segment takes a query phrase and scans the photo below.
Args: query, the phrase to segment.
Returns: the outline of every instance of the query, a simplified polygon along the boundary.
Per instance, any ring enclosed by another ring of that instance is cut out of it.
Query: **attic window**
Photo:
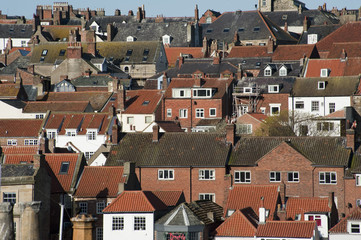
[[[258,32],[260,29],[260,27],[254,27],[253,31],[256,32]]]
[[[65,49],[61,49],[59,53],[59,56],[64,56],[66,51]]]
[[[282,18],[282,20],[287,20],[288,16],[287,15],[283,15]]]
[[[279,91],[279,85],[268,85],[268,92],[271,93],[278,93]]]
[[[150,51],[149,49],[144,49],[143,56],[148,56],[148,55]]]
[[[15,31],[14,30],[14,28],[12,27],[8,30],[11,32]]]
[[[242,64],[246,64],[247,62],[248,61],[244,60],[243,59]]]
[[[240,28],[239,27],[238,32],[244,32],[244,28]]]
[[[213,30],[214,29],[207,29],[206,33],[211,33]]]
[[[47,49],[44,49],[41,54],[41,56],[46,56],[48,51]]]
[[[69,162],[62,162],[61,165],[59,174],[67,174],[69,169]]]
[[[142,61],[145,62],[147,61],[148,57],[147,56],[143,56],[143,57]]]
[[[129,62],[130,58],[129,56],[126,56],[124,61],[127,62]]]
[[[147,106],[145,105],[149,105],[150,101],[147,100],[143,102],[142,105]]]
[[[224,27],[223,32],[227,33],[231,30],[229,28],[225,28]]]
[[[21,28],[21,32],[25,32],[25,31],[24,27],[22,30]]]
[[[126,53],[126,56],[131,56],[133,51],[133,49],[128,49]]]
[[[318,81],[318,89],[320,90],[324,90],[325,88],[326,82],[324,81]]]
[[[329,75],[329,70],[327,69],[321,69],[321,75],[320,73],[321,77],[328,77]]]
[[[141,26],[137,26],[137,30],[140,30],[141,28]]]
[[[279,72],[279,76],[287,76],[287,71],[286,66],[285,68],[284,66],[280,68]]]

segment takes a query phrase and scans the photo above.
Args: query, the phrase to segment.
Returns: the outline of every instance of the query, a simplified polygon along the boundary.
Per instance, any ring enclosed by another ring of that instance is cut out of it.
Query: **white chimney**
[[[266,220],[266,210],[264,206],[264,197],[261,197],[261,205],[259,209],[259,224],[265,224]]]

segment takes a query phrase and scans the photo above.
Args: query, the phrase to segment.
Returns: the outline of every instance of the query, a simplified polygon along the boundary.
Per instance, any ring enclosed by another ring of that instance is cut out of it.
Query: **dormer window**
[[[149,49],[144,49],[143,54],[143,56],[148,56],[150,51]]]
[[[324,81],[318,81],[318,89],[320,90],[324,90],[326,85],[326,82]]]
[[[68,162],[62,162],[61,165],[59,174],[67,174],[68,172],[70,163]]]
[[[191,89],[172,89],[172,94],[173,98],[190,98],[191,96]]]
[[[328,77],[329,75],[329,69],[321,69],[321,73],[320,76],[323,77]]]
[[[279,70],[279,76],[287,76],[287,68],[284,66],[282,66]]]
[[[208,29],[207,28],[206,33],[210,33],[214,30],[212,29]]]
[[[243,93],[252,93],[252,88],[250,87],[244,87],[243,91],[245,92]]]
[[[171,42],[171,37],[169,35],[165,35],[162,37],[163,43],[164,44],[170,44]]]
[[[270,66],[267,66],[264,71],[264,76],[272,76],[272,70]]]
[[[128,36],[126,40],[128,42],[134,42],[135,40],[136,39],[132,36]]]
[[[133,51],[133,49],[128,49],[126,55],[127,56],[131,56]]]
[[[211,17],[207,17],[206,19],[206,23],[209,23],[207,24],[212,23],[212,18]]]
[[[279,93],[279,85],[268,85],[268,92],[271,93]]]
[[[64,56],[66,51],[65,49],[61,49],[59,53],[59,56]]]
[[[224,28],[223,31],[224,33],[228,33],[230,30],[230,28]]]
[[[212,96],[212,89],[193,89],[193,97],[202,98],[208,98]]]
[[[66,135],[69,136],[76,136],[77,135],[77,131],[75,130],[66,130]]]

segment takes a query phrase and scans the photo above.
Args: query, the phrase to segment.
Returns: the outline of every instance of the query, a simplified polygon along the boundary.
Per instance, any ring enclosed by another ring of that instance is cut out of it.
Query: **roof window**
[[[141,28],[141,26],[139,24],[137,27],[137,30],[140,30]]]
[[[150,51],[149,49],[144,49],[143,56],[148,56]]]
[[[207,29],[206,33],[211,33],[213,30],[214,29]]]
[[[258,32],[260,29],[260,27],[254,27],[253,31],[256,32]]]
[[[59,53],[59,56],[64,56],[66,51],[65,49],[61,49]]]
[[[126,53],[126,56],[131,56],[133,51],[133,49],[128,49]]]
[[[46,56],[48,52],[48,50],[46,49],[44,49],[41,54],[41,56]]]
[[[228,33],[230,30],[230,28],[225,28],[224,27],[223,32]]]
[[[147,61],[148,57],[147,56],[143,56],[143,57],[142,61],[145,62]]]
[[[149,105],[150,101],[147,100],[143,102],[142,105],[147,106],[145,105]]]
[[[328,77],[329,75],[329,69],[321,69],[321,73],[320,76],[323,77]]]
[[[130,58],[129,56],[126,56],[124,61],[127,62],[129,62]]]
[[[240,28],[239,27],[238,32],[244,32],[244,28]]]
[[[282,18],[282,20],[287,20],[288,16],[287,15],[283,15]]]
[[[40,60],[40,62],[44,62],[45,58],[43,57],[41,57]]]
[[[324,90],[326,85],[326,82],[324,81],[318,81],[318,89],[320,90]]]
[[[69,162],[62,162],[61,165],[59,174],[67,174],[69,169]]]

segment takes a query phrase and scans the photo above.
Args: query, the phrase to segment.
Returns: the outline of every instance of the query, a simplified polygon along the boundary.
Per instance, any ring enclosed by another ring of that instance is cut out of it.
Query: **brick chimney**
[[[91,216],[91,215],[84,214],[80,214],[75,217],[71,218],[71,222],[73,223],[73,240],[85,240],[92,239],[92,234],[94,226],[94,224],[97,219]]]
[[[125,110],[126,96],[126,91],[123,85],[121,85],[117,95],[117,111],[120,112]]]
[[[226,141],[227,143],[231,143],[234,147],[235,143],[235,125],[233,124],[228,124],[226,127]]]
[[[213,57],[213,65],[219,65],[221,60],[220,57],[220,55],[219,54],[215,54],[217,55]]]
[[[166,72],[164,72],[162,82],[162,88],[163,90],[167,90],[168,84],[168,78]]]
[[[239,62],[237,71],[236,76],[236,80],[241,80],[243,76],[243,74],[242,63],[241,65]]]
[[[40,139],[39,150],[43,153],[47,153],[48,151],[48,142],[46,138],[45,137],[45,133],[44,130],[41,134]]]
[[[121,11],[118,9],[116,9],[114,15],[115,16],[121,16]]]
[[[288,26],[287,22],[285,22],[284,29],[284,31],[288,32]]]
[[[285,204],[286,196],[286,184],[285,186],[284,182],[281,182],[279,186],[278,185],[278,190],[281,200],[282,203]]]
[[[114,29],[113,25],[109,23],[108,25],[107,23],[107,41],[110,42],[112,41],[114,32]]]
[[[141,22],[143,18],[142,13],[142,8],[140,7],[138,7],[137,16],[137,21],[140,22]]]
[[[38,153],[33,156],[33,167],[37,169],[40,168],[41,165],[44,164],[45,160],[45,156],[41,150],[39,151],[38,152]]]
[[[84,72],[84,76],[88,77],[88,79],[91,75],[92,71],[89,69],[88,69]]]
[[[208,41],[206,37],[204,37],[203,40],[202,53],[203,51],[203,57],[207,57],[208,55]]]
[[[308,18],[306,15],[303,22],[303,31],[306,32],[307,32],[309,27]]]
[[[195,76],[194,81],[194,87],[201,87],[202,85],[202,78],[198,76]]]
[[[345,61],[347,57],[347,54],[345,49],[342,49],[341,56],[340,57],[341,61]]]
[[[82,52],[81,43],[77,42],[73,43],[68,43],[67,52],[67,58],[70,59],[81,59],[82,55]]]
[[[128,12],[128,16],[134,16],[134,14],[132,10],[129,10]]]
[[[118,144],[119,136],[119,128],[118,121],[116,118],[112,127],[112,135],[111,140],[112,138],[112,143],[113,145],[117,145]]]
[[[332,209],[332,207],[334,203],[334,192],[329,192],[328,201],[328,207]]]
[[[353,152],[355,149],[355,130],[353,129],[347,129],[346,132],[346,146],[347,148],[351,148]]]
[[[238,45],[240,41],[239,40],[239,36],[237,31],[235,31],[233,39],[233,43],[237,45]]]
[[[273,53],[274,51],[274,41],[272,37],[270,35],[269,37],[267,47],[267,53]]]
[[[198,22],[199,20],[199,13],[198,6],[196,3],[195,10],[195,21]]]
[[[152,141],[155,142],[159,142],[159,127],[157,124],[153,126],[153,136]]]
[[[180,70],[181,67],[184,63],[184,58],[180,53],[180,56],[178,58],[178,66]]]

